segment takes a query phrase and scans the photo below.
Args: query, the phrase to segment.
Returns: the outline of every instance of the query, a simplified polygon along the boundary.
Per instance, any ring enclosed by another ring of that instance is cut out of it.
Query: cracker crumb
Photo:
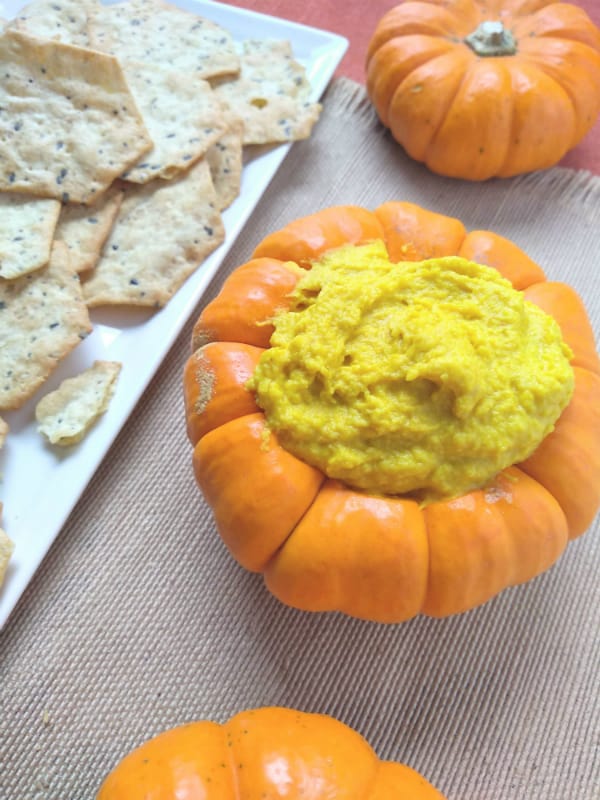
[[[117,362],[95,361],[92,367],[74,377],[64,380],[58,389],[44,396],[36,406],[35,415],[39,424],[38,431],[44,435],[50,443],[62,446],[69,446],[80,441],[96,421],[106,410],[113,394],[117,378],[122,365]]]

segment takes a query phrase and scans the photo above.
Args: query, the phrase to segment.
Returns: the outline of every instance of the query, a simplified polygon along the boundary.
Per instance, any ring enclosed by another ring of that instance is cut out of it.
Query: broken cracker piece
[[[19,409],[47,378],[60,361],[92,330],[87,307],[83,299],[79,277],[70,264],[68,251],[65,244],[55,240],[48,265],[12,281],[0,281],[0,402],[0,410]]]
[[[38,403],[35,410],[36,419],[39,424],[38,431],[44,435],[50,443],[62,446],[69,446],[80,441],[96,421],[106,410],[112,397],[121,366],[120,362],[95,361],[93,366],[76,376],[64,380],[57,389],[44,396]]]
[[[61,206],[57,200],[45,198],[37,198],[22,194],[14,194],[2,192],[0,196],[0,278],[13,279],[37,269],[48,263],[56,225]]]
[[[14,550],[14,544],[12,541],[4,531],[5,530],[0,529],[0,587],[4,580],[10,559]]]
[[[2,448],[7,435],[9,431],[9,425],[0,416],[0,448]]]

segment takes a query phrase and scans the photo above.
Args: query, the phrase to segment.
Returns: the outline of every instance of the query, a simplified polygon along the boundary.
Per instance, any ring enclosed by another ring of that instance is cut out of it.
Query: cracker
[[[53,39],[83,47],[89,47],[89,39],[87,34],[88,12],[94,9],[98,3],[87,0],[35,0],[22,8],[14,19],[9,23],[10,27],[44,39]]]
[[[93,366],[76,376],[63,381],[57,389],[44,396],[36,405],[35,414],[38,424],[38,431],[46,437],[50,443],[62,446],[69,446],[80,441],[96,421],[106,410],[113,395],[117,379],[122,365],[118,362],[95,361]]]
[[[4,580],[10,559],[14,550],[14,544],[5,532],[0,528],[0,587]]]
[[[109,234],[120,207],[123,194],[117,183],[100,196],[94,205],[88,206],[81,204],[69,204],[62,207],[55,233],[55,238],[65,243],[69,250],[72,268],[77,272],[82,272],[93,268],[98,260],[103,246]]]
[[[126,190],[119,214],[96,267],[88,277],[84,275],[83,288],[84,298],[90,307],[108,304],[162,307],[183,282],[224,239],[224,230],[208,165],[203,158],[182,176],[171,181],[156,181],[140,186],[132,186]]]
[[[0,449],[4,444],[4,442],[9,431],[9,425],[0,416]]]
[[[91,203],[119,175],[140,158],[152,144],[128,87],[117,59],[106,54],[57,42],[38,39],[7,28],[0,37],[0,108],[4,109],[0,117],[0,190],[29,193],[74,202]]]
[[[240,192],[241,178],[243,164],[242,145],[244,126],[243,121],[238,118],[230,118],[228,129],[214,145],[209,149],[206,158],[210,168],[212,180],[217,196],[219,209],[224,210],[236,199]]]
[[[321,104],[309,102],[310,85],[307,81],[304,68],[294,59],[290,44],[286,41],[248,40],[243,43],[240,76],[235,79],[218,79],[211,82],[219,95],[244,122],[244,145],[289,141],[307,138],[320,115]]]
[[[53,238],[61,206],[57,200],[33,197],[21,194],[0,193],[0,278],[13,279],[32,271],[48,263]]]
[[[184,80],[193,75],[205,78],[237,73],[239,69],[239,59],[232,39],[228,31],[208,20],[159,0],[130,0],[130,2],[98,7],[90,16],[89,33],[92,46],[100,50],[117,56],[123,62],[130,61],[171,68],[181,72]]]
[[[57,365],[91,330],[88,311],[83,300],[79,278],[70,265],[66,245],[55,241],[48,266],[12,281],[0,282],[0,394],[0,406],[2,410],[20,408],[46,379]]]
[[[169,179],[188,168],[206,153],[209,148],[227,129],[223,120],[224,108],[208,82],[194,74],[183,76],[179,72],[145,64],[128,62],[123,65],[126,78],[155,147],[122,176],[131,182],[144,183],[159,177]]]

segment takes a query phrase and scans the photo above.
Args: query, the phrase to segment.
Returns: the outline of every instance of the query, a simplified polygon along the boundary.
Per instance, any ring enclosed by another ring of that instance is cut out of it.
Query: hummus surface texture
[[[275,332],[248,385],[264,410],[269,427],[288,451],[351,486],[380,494],[408,494],[424,501],[453,497],[485,484],[502,469],[527,458],[548,433],[573,395],[572,355],[555,320],[525,299],[496,270],[456,257],[392,264],[382,242],[343,247],[325,254],[297,284],[292,309],[274,317]]]

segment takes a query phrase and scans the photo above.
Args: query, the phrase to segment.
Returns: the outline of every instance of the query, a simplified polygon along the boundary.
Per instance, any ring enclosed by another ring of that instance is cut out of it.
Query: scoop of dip
[[[504,468],[527,458],[549,432],[572,396],[573,386],[572,356],[554,319],[522,297],[496,270],[456,257],[392,264],[382,242],[360,246],[347,246],[326,253],[298,283],[291,310],[275,316],[270,348],[264,352],[249,384],[265,414],[268,425],[289,452],[354,487],[381,494],[411,494],[425,501],[456,496],[484,484]]]

